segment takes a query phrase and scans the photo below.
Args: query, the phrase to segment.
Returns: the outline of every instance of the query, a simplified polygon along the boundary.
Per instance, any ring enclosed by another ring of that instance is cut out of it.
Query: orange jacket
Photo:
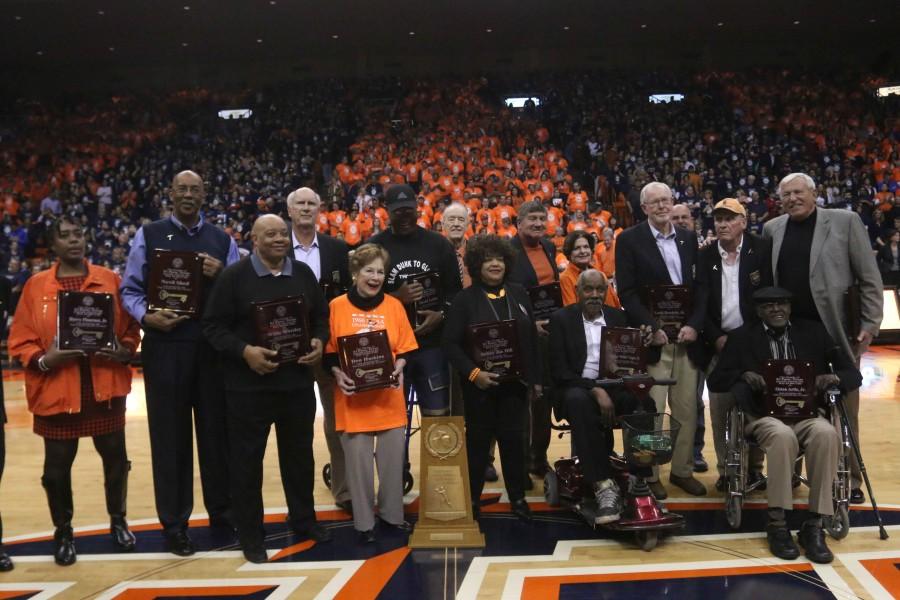
[[[48,373],[28,368],[33,358],[40,356],[50,348],[57,333],[57,295],[61,288],[56,278],[58,266],[58,262],[49,269],[32,276],[24,286],[10,330],[8,343],[10,356],[18,359],[25,368],[26,395],[30,411],[37,415],[48,416],[61,413],[76,413],[81,411],[81,382],[78,361],[70,361]],[[140,326],[122,307],[119,293],[120,277],[106,268],[88,264],[88,274],[80,291],[111,293],[116,298],[114,318],[116,334],[122,344],[136,349],[140,341]],[[129,366],[97,358],[91,358],[92,382],[97,402],[108,402],[112,397],[126,396],[131,390],[131,370]]]

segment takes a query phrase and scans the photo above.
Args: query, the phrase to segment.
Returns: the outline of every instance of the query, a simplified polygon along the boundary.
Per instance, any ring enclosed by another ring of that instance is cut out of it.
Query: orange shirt
[[[531,247],[523,244],[527,256],[533,267],[538,279],[538,284],[541,285],[554,282],[555,280],[554,271],[555,265],[551,264],[546,255],[541,244]]]
[[[586,213],[587,207],[587,203],[588,197],[586,192],[580,191],[581,192],[569,194],[567,201],[567,207],[570,212],[578,210]]]
[[[418,346],[402,302],[387,294],[380,305],[370,310],[359,309],[353,305],[345,293],[330,302],[330,337],[325,349],[325,353],[337,353],[337,341],[338,337],[369,331],[386,330],[393,357],[416,350]],[[390,388],[366,391],[347,396],[335,385],[334,391],[335,426],[337,431],[346,431],[352,433],[381,431],[405,426],[407,422],[406,413],[406,403],[402,388]]]
[[[577,302],[576,289],[577,279],[582,270],[573,263],[570,262],[563,273],[560,276],[560,284],[564,306],[568,306]],[[604,299],[604,303],[609,306],[616,308],[621,308],[621,303],[613,286],[609,285],[607,289],[607,293]]]
[[[341,233],[342,231],[344,241],[350,246],[357,246],[362,240],[363,229],[359,221],[346,219],[341,226]]]
[[[603,242],[597,244],[594,254],[594,262],[598,269],[608,277],[613,277],[615,272],[615,240],[608,250]]]

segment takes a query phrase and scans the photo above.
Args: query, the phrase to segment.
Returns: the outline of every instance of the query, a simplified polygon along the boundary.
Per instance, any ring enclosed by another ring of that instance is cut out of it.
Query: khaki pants
[[[326,374],[320,362],[313,369],[315,380],[318,388],[320,401],[324,411],[323,425],[324,435],[329,452],[331,469],[331,484],[330,489],[335,502],[344,502],[350,500],[350,492],[347,486],[345,474],[345,464],[344,453],[340,439],[340,435],[335,431],[335,420],[333,395],[334,391],[334,379],[330,374]]]
[[[697,383],[698,371],[688,358],[685,346],[671,343],[662,347],[660,361],[648,366],[648,374],[657,379],[672,378],[677,380],[676,384],[668,387],[654,386],[650,393],[656,405],[657,412],[664,412],[668,401],[669,412],[680,425],[671,465],[671,474],[680,477],[693,477],[693,450],[697,411]],[[654,473],[650,481],[658,481],[658,468],[654,468]]]
[[[716,458],[716,467],[719,477],[725,476],[725,459],[726,455],[725,432],[728,425],[727,419],[728,411],[735,406],[735,399],[730,392],[721,393],[709,391],[709,400],[710,417]],[[749,454],[750,461],[749,472],[762,472],[764,459],[764,453],[759,447],[754,447]],[[706,372],[708,378],[718,363],[718,354],[712,358]]]
[[[768,466],[767,496],[769,508],[793,509],[793,496],[792,479],[794,472],[794,463],[802,447],[804,451],[809,487],[809,511],[824,515],[833,515],[833,483],[836,475],[840,438],[829,420],[822,417],[812,418],[789,424],[772,417],[762,417],[747,424],[744,431],[749,435],[753,435],[766,454]]]

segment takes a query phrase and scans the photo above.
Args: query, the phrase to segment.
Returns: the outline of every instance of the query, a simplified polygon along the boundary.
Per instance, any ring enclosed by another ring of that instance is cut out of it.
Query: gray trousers
[[[768,465],[768,484],[767,491],[769,508],[793,509],[793,495],[792,480],[795,460],[803,447],[809,484],[809,511],[823,515],[833,515],[833,484],[836,474],[840,442],[839,435],[829,420],[822,417],[812,418],[789,424],[769,416],[749,421],[745,429],[747,435],[753,435],[766,453]]]
[[[341,432],[340,437],[346,463],[346,480],[353,506],[354,527],[358,531],[367,531],[373,529],[375,524],[375,506],[373,452],[377,468],[379,483],[377,498],[378,513],[381,519],[392,524],[399,524],[404,521],[403,508],[403,477],[405,457],[405,426],[376,432],[351,433]]]
[[[322,405],[324,414],[323,425],[324,435],[329,452],[331,469],[331,484],[330,489],[335,502],[344,502],[350,500],[350,493],[347,487],[345,476],[344,452],[340,440],[339,434],[335,431],[334,392],[334,380],[332,376],[326,373],[319,362],[313,369],[316,383],[318,388],[320,401]]]
[[[727,417],[728,411],[735,406],[735,400],[731,392],[717,393],[709,391],[709,399],[710,419],[712,428],[714,445],[716,456],[716,466],[719,477],[725,476],[725,459],[726,455],[725,432],[728,426]],[[750,463],[749,472],[762,472],[765,453],[760,448],[753,447],[749,454]],[[706,371],[707,377],[716,367],[718,360],[718,355],[714,355]]]

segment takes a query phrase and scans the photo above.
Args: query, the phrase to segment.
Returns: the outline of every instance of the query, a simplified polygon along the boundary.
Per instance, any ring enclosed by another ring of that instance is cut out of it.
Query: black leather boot
[[[73,513],[73,505],[70,474],[58,480],[42,476],[42,484],[46,492],[52,520],[55,527],[54,540],[54,561],[61,566],[68,566],[75,563],[77,557],[74,542],[74,536],[71,524]]]
[[[117,548],[125,553],[135,550],[136,538],[129,528],[125,519],[126,513],[127,486],[128,474],[131,468],[131,462],[127,460],[123,466],[115,464],[108,467],[104,464],[104,482],[107,510],[110,517],[110,535]]]

